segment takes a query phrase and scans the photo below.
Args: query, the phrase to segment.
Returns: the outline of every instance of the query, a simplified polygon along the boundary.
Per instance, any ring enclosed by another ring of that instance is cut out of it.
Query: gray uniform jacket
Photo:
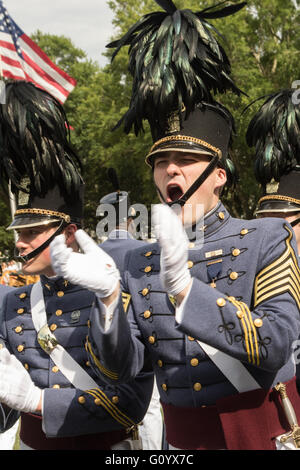
[[[1,433],[8,430],[9,429],[13,426],[19,417],[19,415],[20,415],[18,411],[9,409],[1,404],[0,405],[0,431]],[[15,288],[3,285],[0,285],[0,308],[6,294],[14,289]],[[2,320],[2,317],[0,314],[0,324]]]
[[[126,254],[131,250],[135,249],[139,247],[147,245],[147,242],[140,241],[133,238],[128,231],[122,230],[113,230],[110,234],[107,240],[100,244],[99,246],[113,258],[120,272],[124,270]]]
[[[291,358],[293,341],[298,339],[300,324],[299,309],[300,305],[299,268],[292,228],[284,221],[279,219],[243,220],[232,218],[223,205],[219,204],[204,220],[204,244],[198,248],[191,243],[188,266],[193,278],[192,288],[185,304],[183,320],[179,325],[175,320],[175,307],[162,286],[159,278],[160,264],[160,249],[157,243],[129,253],[123,279],[123,306],[120,300],[115,311],[110,329],[104,333],[100,320],[101,302],[97,302],[92,310],[89,343],[94,356],[100,362],[92,364],[102,378],[110,383],[124,382],[135,376],[141,368],[145,357],[152,361],[162,402],[179,407],[199,407],[215,404],[217,400],[239,393],[208,357],[195,340],[195,338],[222,351],[242,362],[262,388],[268,389],[279,381],[286,381],[294,377],[295,367]],[[127,320],[124,314],[124,306],[127,313]]]
[[[5,297],[2,308],[2,316],[1,335],[11,353],[17,357],[28,371],[34,383],[44,391],[43,416],[43,428],[47,437],[62,437],[82,435],[125,429],[141,421],[148,407],[153,386],[153,372],[143,372],[133,380],[123,385],[115,387],[106,384],[95,375],[89,364],[85,343],[88,332],[88,324],[91,307],[94,297],[93,293],[71,284],[62,278],[49,279],[41,276],[49,329],[55,334],[58,341],[77,362],[98,384],[98,388],[92,391],[82,391],[73,387],[52,360],[41,348],[38,342],[31,315],[30,299],[31,285],[15,289]]]

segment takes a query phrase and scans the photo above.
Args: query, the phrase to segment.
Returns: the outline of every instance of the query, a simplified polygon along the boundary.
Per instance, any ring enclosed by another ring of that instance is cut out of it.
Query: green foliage
[[[150,169],[143,162],[152,143],[150,133],[146,123],[144,133],[137,138],[132,132],[127,136],[121,128],[111,131],[128,107],[131,94],[132,80],[127,71],[128,61],[128,51],[124,47],[112,63],[101,69],[98,64],[88,59],[84,51],[74,46],[68,38],[49,35],[37,31],[32,37],[53,61],[77,80],[77,86],[64,104],[70,123],[74,129],[71,133],[72,142],[83,160],[84,178],[86,185],[85,208],[85,219],[86,227],[92,234],[97,224],[95,216],[100,197],[113,190],[106,178],[106,168],[113,166],[118,174],[122,189],[129,191],[132,201],[149,205],[157,199]],[[231,109],[236,121],[236,134],[232,151],[232,156],[241,178],[236,188],[226,195],[224,201],[233,215],[244,218],[252,218],[261,189],[254,179],[253,170],[254,149],[249,149],[245,142],[245,133],[249,122],[259,103],[254,104],[248,111],[242,114],[243,109],[256,98],[284,87],[291,87],[293,82],[300,79],[300,66],[299,3],[292,0],[249,0],[246,7],[234,16],[220,20],[211,20],[226,39],[219,38],[222,42],[232,63],[232,72],[237,84],[247,95],[240,98],[234,96],[230,93],[219,98],[223,104]],[[107,42],[120,37],[136,21],[144,14],[158,10],[158,6],[154,0],[107,0],[114,14],[113,24],[118,34],[113,38],[107,38]],[[4,228],[10,220],[9,206],[1,201],[0,208],[0,237],[1,249],[11,244],[11,239]],[[218,3],[214,0],[173,0],[178,8],[189,8],[196,11]],[[109,48],[106,55],[111,56],[112,52]]]

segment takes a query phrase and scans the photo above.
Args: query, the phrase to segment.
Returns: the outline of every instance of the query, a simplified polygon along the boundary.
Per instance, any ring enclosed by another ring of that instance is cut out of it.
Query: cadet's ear
[[[221,190],[226,183],[227,179],[227,177],[226,170],[220,167],[219,166],[216,170],[216,189],[220,189]]]
[[[70,224],[65,228],[64,233],[66,238],[66,242],[67,246],[70,246],[76,243],[75,237],[75,233],[77,230],[77,226],[74,224]]]

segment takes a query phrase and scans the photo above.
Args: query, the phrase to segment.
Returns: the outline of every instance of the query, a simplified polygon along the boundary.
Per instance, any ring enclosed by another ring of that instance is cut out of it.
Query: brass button
[[[196,383],[193,385],[193,389],[196,391],[200,391],[202,389],[202,385],[200,383]]]
[[[161,386],[163,390],[163,391],[167,391],[167,385],[166,384],[162,384],[162,386]]]
[[[145,257],[150,257],[152,255],[152,251],[147,251],[149,252],[145,253]]]
[[[240,234],[244,236],[245,235],[248,233],[248,229],[242,229],[240,233]]]
[[[237,249],[233,249],[232,251],[232,255],[236,257],[239,256],[240,252],[240,250],[236,248]]]
[[[220,307],[222,307],[226,305],[226,300],[223,298],[218,298],[216,303],[218,303],[216,304]]]
[[[17,310],[18,315],[19,314],[23,314],[24,312],[24,308],[21,308]]]
[[[97,406],[101,405],[101,400],[98,398],[97,397],[94,401],[94,402]]]
[[[60,385],[59,384],[55,384],[55,386],[54,384],[52,388],[55,389],[60,389]]]
[[[200,361],[196,358],[192,358],[190,362],[191,366],[196,367],[194,366],[198,366],[199,362]]]
[[[220,220],[224,220],[225,216],[226,215],[222,212],[220,212],[219,211],[218,216]]]
[[[88,367],[92,366],[91,365],[89,361],[86,361],[86,366]]]
[[[58,297],[63,297],[64,296],[64,292],[62,291],[58,291],[57,294]]]
[[[23,345],[19,345],[17,348],[18,352],[22,352],[24,350],[24,346]]]
[[[144,317],[144,318],[148,319],[151,315],[151,312],[148,310],[146,310],[143,315]]]
[[[154,344],[155,342],[155,337],[154,336],[150,336],[148,339],[148,340],[150,344]]]
[[[148,294],[149,290],[148,288],[144,288],[142,291],[142,295],[145,296]]]
[[[17,333],[20,333],[22,331],[22,327],[21,326],[17,326],[15,329],[16,334]]]
[[[53,366],[52,368],[52,372],[55,373],[57,373],[59,370],[58,366]]]
[[[257,319],[254,320],[254,325],[258,328],[260,328],[263,324],[263,323],[262,319],[257,318]]]
[[[192,260],[191,262],[190,259],[187,263],[189,269],[191,269],[192,268],[194,264]]]
[[[51,331],[55,331],[57,329],[57,325],[55,324],[51,324],[50,329]]]
[[[194,341],[196,339],[190,336],[188,336],[188,340],[190,341]]]
[[[61,316],[63,312],[61,311],[63,310],[59,309],[58,310],[57,309],[55,313],[56,315],[57,316]]]
[[[157,362],[157,364],[159,367],[163,367],[163,361],[159,359]]]
[[[195,243],[194,242],[190,242],[188,246],[188,248],[192,249],[193,248],[195,247]]]
[[[26,362],[24,365],[24,368],[27,370],[29,370],[29,366]]]
[[[19,296],[20,299],[23,299],[27,297],[27,294],[25,293],[21,293]]]
[[[151,272],[152,268],[151,266],[147,266],[146,268],[145,266],[144,272],[147,273]]]
[[[84,396],[80,396],[78,399],[78,401],[80,404],[84,404],[85,402],[86,401]]]
[[[89,329],[91,325],[91,321],[89,320],[88,319],[87,324],[87,325]]]
[[[112,402],[113,404],[117,404],[119,401],[119,397],[117,396],[113,396],[112,398]]]
[[[236,316],[240,319],[242,319],[244,317],[244,313],[242,311],[238,310],[236,313]]]
[[[236,280],[238,277],[238,273],[236,272],[231,272],[229,277],[230,277],[231,280]]]

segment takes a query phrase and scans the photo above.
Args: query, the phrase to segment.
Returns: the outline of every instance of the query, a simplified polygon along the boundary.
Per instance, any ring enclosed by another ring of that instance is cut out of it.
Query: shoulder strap
[[[76,361],[65,350],[57,341],[47,324],[47,318],[42,287],[40,280],[37,283],[33,284],[30,296],[32,318],[34,326],[37,332],[38,341],[43,349],[51,358],[65,376],[77,389],[86,390],[93,388],[98,388],[98,385]]]
[[[198,341],[197,342],[200,346],[225,376],[240,393],[250,391],[261,388],[260,386],[242,363],[238,360],[224,353],[217,349],[202,342]]]

